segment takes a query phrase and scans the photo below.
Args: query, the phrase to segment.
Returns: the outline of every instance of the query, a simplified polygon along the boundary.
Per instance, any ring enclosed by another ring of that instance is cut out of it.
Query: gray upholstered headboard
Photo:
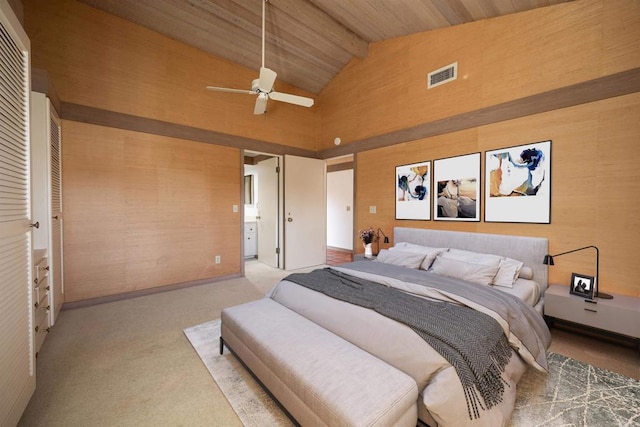
[[[394,227],[394,243],[405,242],[433,247],[442,247],[453,248],[477,252],[494,254],[507,257],[521,261],[527,266],[532,268],[534,275],[534,280],[546,288],[548,284],[548,266],[543,264],[544,257],[548,252],[548,238],[530,237],[463,232],[412,228]]]

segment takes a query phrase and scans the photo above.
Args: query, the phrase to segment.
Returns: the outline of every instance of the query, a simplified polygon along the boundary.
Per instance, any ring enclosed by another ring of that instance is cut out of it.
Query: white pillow
[[[512,288],[515,281],[516,281],[523,266],[522,262],[509,258],[503,258],[500,262],[498,271],[493,281],[493,285]]]
[[[419,268],[424,270],[428,270],[436,257],[440,254],[447,251],[449,248],[437,248],[419,245],[406,242],[399,242],[393,247],[389,250],[399,251],[419,253],[426,255]]]
[[[451,249],[447,252],[442,254],[443,257],[448,258],[455,259],[475,264],[479,264],[489,266],[498,266],[498,271],[492,284],[497,286],[512,287],[519,274],[520,270],[522,269],[523,263],[517,260],[497,255],[455,249]]]
[[[532,280],[534,275],[532,268],[528,266],[523,266],[520,271],[518,277],[521,278],[525,279]]]
[[[443,253],[441,256],[445,258],[468,262],[469,263],[484,265],[489,266],[499,266],[500,262],[503,257],[497,255],[481,253],[463,250],[453,249],[453,248],[448,251]]]
[[[434,273],[449,277],[456,278],[482,285],[491,285],[499,267],[498,265],[493,266],[471,263],[465,261],[444,257],[441,255],[436,258],[431,267],[430,271]]]
[[[382,249],[378,254],[375,261],[414,269],[418,269],[422,263],[425,256],[425,254],[413,252],[408,252],[397,250],[392,250]]]

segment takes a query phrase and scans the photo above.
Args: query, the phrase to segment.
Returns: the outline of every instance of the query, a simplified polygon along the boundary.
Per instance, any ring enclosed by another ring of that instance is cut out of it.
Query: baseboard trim
[[[145,289],[123,293],[94,298],[89,299],[63,303],[62,310],[67,310],[81,308],[139,297],[191,287],[214,283],[237,278],[242,277],[238,272],[237,274],[201,279],[169,285]]]

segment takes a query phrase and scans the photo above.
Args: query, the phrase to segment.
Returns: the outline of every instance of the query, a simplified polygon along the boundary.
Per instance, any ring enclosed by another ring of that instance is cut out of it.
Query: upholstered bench
[[[224,309],[222,313],[221,332],[221,353],[225,344],[245,364],[298,423],[304,426],[328,425],[333,426],[416,426],[418,389],[415,381],[407,375],[291,310],[268,298]]]

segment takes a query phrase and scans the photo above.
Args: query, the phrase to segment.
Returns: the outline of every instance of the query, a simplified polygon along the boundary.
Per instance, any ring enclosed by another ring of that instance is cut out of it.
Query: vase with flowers
[[[377,236],[376,236],[375,232],[371,226],[367,229],[359,230],[359,238],[363,241],[365,252],[364,254],[365,258],[370,258],[373,256],[372,249],[372,242],[374,242]]]

